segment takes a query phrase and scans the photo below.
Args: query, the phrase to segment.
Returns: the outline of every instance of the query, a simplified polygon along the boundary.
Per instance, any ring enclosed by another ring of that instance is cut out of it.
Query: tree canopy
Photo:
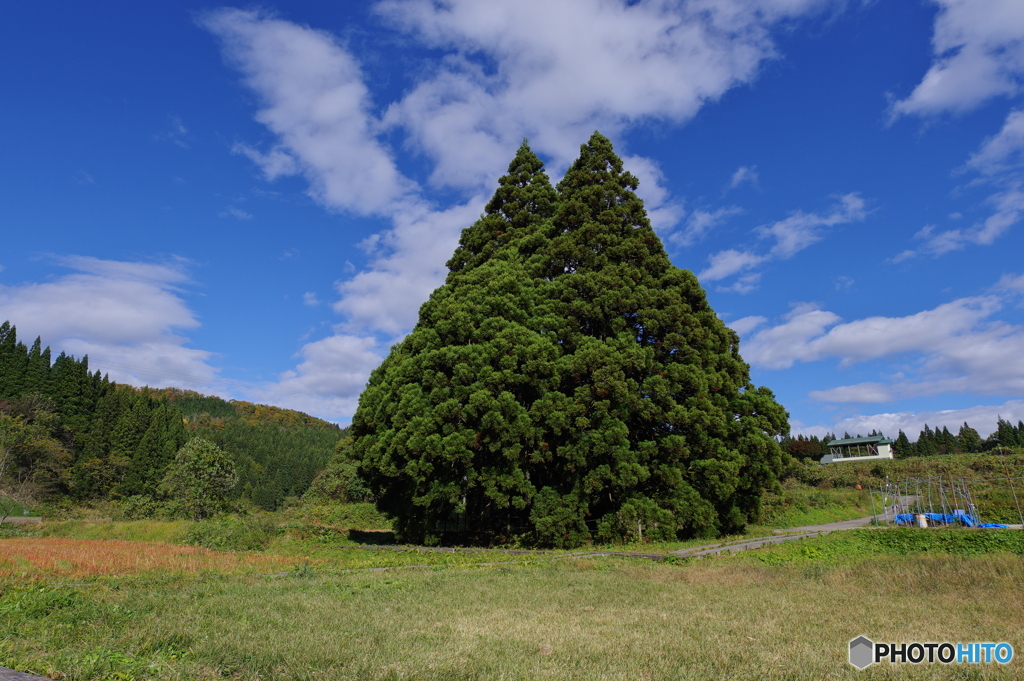
[[[715,535],[740,529],[757,510],[763,490],[776,482],[785,458],[775,438],[788,432],[787,415],[768,389],[754,387],[738,350],[738,337],[715,315],[694,275],[671,264],[636,195],[637,179],[626,171],[606,138],[595,132],[557,187],[552,187],[540,161],[524,141],[480,220],[464,230],[444,283],[421,308],[417,325],[372,375],[352,422],[352,453],[383,511],[395,517],[397,530],[405,541],[439,541],[450,535],[486,542],[516,536],[555,546],[576,545],[591,538],[621,540],[640,535],[653,539]]]
[[[202,438],[195,437],[186,442],[177,452],[174,459],[167,468],[161,486],[161,491],[172,499],[172,503],[184,514],[195,520],[203,519],[225,509],[229,494],[239,481],[232,458],[213,443]]]

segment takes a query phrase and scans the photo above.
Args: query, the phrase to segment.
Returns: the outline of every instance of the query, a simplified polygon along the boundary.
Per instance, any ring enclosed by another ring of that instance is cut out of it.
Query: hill
[[[236,400],[226,401],[221,398],[173,388],[157,390],[144,389],[142,393],[152,395],[178,408],[181,412],[186,432],[210,440],[235,458],[239,479],[235,496],[249,500],[265,510],[277,510],[286,497],[303,495],[318,472],[326,467],[345,431],[338,426],[298,411]]]
[[[330,459],[343,432],[338,426],[297,411],[239,401],[225,400],[175,388],[160,389],[140,388],[116,383],[89,368],[88,356],[77,359],[62,353],[51,363],[51,352],[37,337],[30,347],[18,340],[16,327],[8,322],[0,323],[0,494],[14,500],[69,499],[80,501],[156,496],[166,467],[190,436],[208,438],[233,457],[240,479],[233,495],[270,511],[279,507],[287,496],[300,496]]]

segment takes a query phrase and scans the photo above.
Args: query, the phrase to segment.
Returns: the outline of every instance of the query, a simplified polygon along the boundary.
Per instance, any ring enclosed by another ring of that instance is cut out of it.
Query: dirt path
[[[0,667],[0,681],[30,681],[42,679],[49,679],[49,677],[44,677],[29,673],[21,672],[4,667]]]
[[[520,549],[509,549],[502,552],[515,555],[549,555],[553,557],[575,558],[603,556],[612,556],[658,560],[665,560],[671,557],[699,557],[754,549],[786,542],[800,540],[835,531],[852,529],[870,524],[874,515],[856,519],[816,525],[775,530],[775,535],[771,536],[712,543],[661,553],[609,550],[584,550],[566,554],[556,554],[552,551]],[[429,552],[480,552],[494,549],[404,546],[386,545],[363,545],[355,548],[402,551],[407,550]],[[879,520],[884,518],[880,513]]]

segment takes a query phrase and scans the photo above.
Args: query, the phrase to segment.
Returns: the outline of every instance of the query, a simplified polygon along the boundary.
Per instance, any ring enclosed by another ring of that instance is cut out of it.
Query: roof
[[[863,444],[894,444],[893,440],[880,435],[875,436],[861,437],[857,438],[839,439],[830,441],[826,446],[837,446]]]

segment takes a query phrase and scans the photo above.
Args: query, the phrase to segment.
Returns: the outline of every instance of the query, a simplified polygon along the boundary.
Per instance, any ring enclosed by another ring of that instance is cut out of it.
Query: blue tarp
[[[984,528],[988,529],[989,528],[993,529],[996,528],[1008,529],[1010,527],[1004,524],[990,523],[983,523],[978,525],[978,528]]]
[[[924,513],[925,517],[930,521],[934,521],[944,524],[962,523],[969,527],[979,527],[978,523],[971,515],[958,513],[959,514]],[[895,515],[894,520],[898,525],[909,524],[914,524],[914,516],[917,514],[907,513]]]

